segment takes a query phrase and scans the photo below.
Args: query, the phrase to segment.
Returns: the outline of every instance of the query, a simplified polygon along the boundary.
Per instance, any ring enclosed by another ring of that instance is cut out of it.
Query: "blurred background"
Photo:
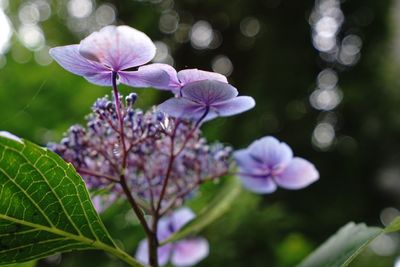
[[[231,83],[238,88],[241,94],[253,96],[257,102],[256,108],[239,116],[215,120],[205,125],[204,131],[209,140],[219,140],[240,148],[265,135],[273,135],[292,146],[296,155],[304,157],[315,163],[321,174],[321,180],[302,191],[281,191],[261,197],[244,192],[228,214],[201,233],[209,239],[211,246],[211,255],[197,266],[238,266],[292,267],[340,227],[350,221],[365,222],[371,225],[387,225],[400,211],[400,0],[306,0],[233,0],[227,1],[205,0],[58,0],[0,0],[0,128],[43,145],[50,141],[58,141],[71,124],[84,122],[84,118],[96,98],[110,93],[110,88],[97,87],[66,71],[53,62],[47,53],[50,47],[77,43],[91,32],[109,24],[125,24],[143,31],[151,37],[157,46],[157,54],[154,61],[168,63],[179,69],[196,68],[218,72],[227,75]],[[350,266],[367,267],[395,266],[396,259],[400,254],[400,236],[395,234],[380,238]],[[143,234],[126,221],[133,218],[123,206],[110,209],[103,215],[105,222],[124,247],[132,253]],[[79,252],[71,254],[59,255],[40,261],[40,266],[125,266],[100,252]],[[138,89],[138,107],[147,108],[168,97],[168,93],[146,89]],[[133,89],[125,87],[121,90],[126,93]]]

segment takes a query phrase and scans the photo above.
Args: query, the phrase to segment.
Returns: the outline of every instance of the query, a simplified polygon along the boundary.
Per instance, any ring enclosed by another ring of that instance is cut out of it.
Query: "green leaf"
[[[96,212],[92,204],[87,190],[82,179],[70,164],[65,163],[58,155],[27,141],[10,139],[0,136],[0,265],[26,261],[45,257],[57,253],[74,250],[101,249],[119,258],[132,266],[142,266],[130,256],[115,245]]]
[[[400,231],[400,216],[398,217],[396,217],[384,230],[385,233],[389,233],[396,232]]]
[[[37,263],[37,261],[30,261],[28,262],[20,263],[8,265],[3,266],[5,267],[35,267]]]
[[[241,187],[240,183],[236,177],[227,177],[227,182],[226,180],[223,187],[220,191],[211,201],[207,206],[202,209],[194,220],[190,222],[181,229],[173,234],[166,240],[161,243],[161,245],[181,239],[189,235],[197,233],[217,219],[223,215],[229,209],[231,205],[237,198],[241,191]]]
[[[309,256],[297,267],[347,267],[370,243],[381,235],[390,233],[400,231],[400,217],[397,217],[393,222],[384,229],[376,227],[368,227],[364,224],[349,223],[340,229],[335,235],[330,238]]]

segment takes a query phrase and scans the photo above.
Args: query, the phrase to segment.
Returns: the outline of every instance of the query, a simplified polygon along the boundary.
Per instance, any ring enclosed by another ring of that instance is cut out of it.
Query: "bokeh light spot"
[[[217,72],[226,76],[230,76],[233,71],[233,66],[232,62],[227,56],[223,55],[217,55],[212,61],[212,68],[214,72]]]
[[[213,39],[213,30],[211,24],[206,21],[202,20],[200,20],[193,25],[191,30],[190,33],[190,38],[192,46],[197,49],[206,49],[211,43]]]
[[[244,36],[251,37],[255,37],[260,31],[260,24],[259,20],[253,17],[246,17],[248,18],[244,18],[240,23],[240,28],[241,32]]]
[[[67,5],[67,8],[69,13],[72,17],[79,18],[85,18],[89,16],[92,13],[93,9],[93,4],[91,0],[70,0]]]

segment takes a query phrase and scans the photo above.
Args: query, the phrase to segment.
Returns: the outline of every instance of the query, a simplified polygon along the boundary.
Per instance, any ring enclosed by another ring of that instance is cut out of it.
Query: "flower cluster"
[[[170,262],[176,266],[191,266],[208,255],[208,243],[205,239],[191,238],[162,246],[158,245],[196,216],[186,208],[175,209],[182,206],[184,202],[203,182],[215,180],[229,173],[232,160],[232,149],[219,143],[209,144],[199,131],[202,123],[218,117],[233,116],[255,107],[255,100],[248,96],[238,96],[238,90],[227,82],[226,77],[220,74],[194,69],[188,69],[177,72],[173,67],[165,64],[147,64],[155,55],[155,46],[145,34],[127,26],[107,26],[85,38],[79,44],[53,48],[49,53],[63,68],[86,79],[95,84],[113,87],[113,102],[106,97],[97,100],[93,107],[86,127],[72,126],[60,144],[49,144],[50,148],[72,164],[82,176],[91,190],[108,188],[111,194],[105,196],[97,195],[93,200],[99,211],[121,195],[126,195],[148,238],[140,243],[137,254],[139,260],[154,267]],[[302,158],[293,158],[291,148],[271,137],[266,137],[253,143],[249,148],[236,151],[234,157],[239,168],[238,174],[246,188],[257,193],[271,193],[279,186],[291,189],[299,189],[317,180],[319,175],[312,164]],[[135,87],[151,87],[172,92],[173,97],[147,112],[133,108],[137,95],[132,93],[123,101],[117,88],[118,82]],[[143,210],[151,215],[151,224],[144,217]]]
[[[154,109],[144,113],[139,109],[133,109],[136,97],[135,93],[127,96],[124,104],[120,98],[124,123],[124,132],[127,151],[123,153],[120,140],[120,134],[115,105],[106,97],[97,100],[92,108],[92,113],[87,116],[87,128],[77,125],[71,127],[66,135],[59,144],[49,144],[50,149],[62,156],[65,160],[72,163],[85,180],[89,188],[93,190],[105,188],[110,188],[113,193],[119,194],[123,193],[118,183],[122,167],[125,160],[126,180],[134,195],[143,200],[150,206],[154,204],[159,200],[171,155],[174,158],[165,195],[162,201],[163,208],[170,209],[182,204],[183,200],[203,182],[214,180],[228,173],[230,162],[231,148],[218,143],[210,144],[201,135],[201,131],[188,121],[178,120]]]

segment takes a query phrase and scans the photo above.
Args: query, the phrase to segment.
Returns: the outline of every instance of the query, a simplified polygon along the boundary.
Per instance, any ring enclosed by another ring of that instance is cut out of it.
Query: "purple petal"
[[[264,164],[269,167],[271,171],[279,172],[291,161],[293,157],[293,153],[291,148],[287,144],[283,142],[279,142],[276,138],[269,136],[257,140],[252,143],[249,147],[249,151],[252,157],[256,160]]]
[[[94,84],[102,86],[111,86],[112,84],[112,73],[108,71],[109,72],[103,72],[91,75],[85,76],[84,77],[85,79]]]
[[[81,41],[79,51],[81,55],[90,60],[96,61],[102,64],[110,67],[115,71],[121,70],[142,65],[150,61],[154,57],[156,48],[152,41],[146,34],[128,26],[106,26],[99,31],[91,34]]]
[[[251,191],[255,193],[264,194],[272,193],[272,192],[276,191],[277,187],[276,183],[272,180],[272,178],[268,176],[264,177],[258,177],[260,176],[254,177],[255,176],[241,175],[243,174],[239,175],[239,176],[244,187]]]
[[[155,88],[169,90],[170,77],[166,71],[158,66],[156,66],[160,64],[151,64],[140,67],[137,71],[119,71],[118,73],[119,77],[119,81],[124,84],[134,87],[153,87]]]
[[[191,239],[187,239],[176,243],[174,251],[172,253],[171,261],[174,266],[181,267],[185,267],[192,266],[196,264],[208,256],[209,252],[209,245],[207,240],[203,238],[195,238]]]
[[[148,242],[147,240],[142,240],[139,244],[139,245],[136,252],[135,258],[140,262],[146,265],[150,264],[149,263]],[[168,262],[172,252],[173,246],[172,244],[168,244],[158,248],[158,262],[160,266],[165,266]]]
[[[280,186],[287,189],[300,189],[305,187],[309,185],[319,179],[319,174],[314,165],[305,159],[297,157],[293,159],[280,175],[276,176],[275,179],[276,183]]]
[[[242,149],[234,152],[234,157],[238,166],[240,170],[240,172],[245,173],[251,175],[259,176],[264,175],[269,175],[270,171],[270,170],[264,168],[264,164],[262,162],[255,160],[254,159],[251,155],[249,151],[249,149]]]
[[[226,77],[223,75],[218,73],[199,70],[197,69],[186,69],[178,72],[178,76],[179,80],[180,81],[182,86],[196,81],[207,80],[215,80],[226,83],[228,82]]]
[[[104,208],[102,204],[101,196],[95,196],[93,197],[92,198],[92,203],[94,207],[98,214],[99,213],[100,213],[104,211]]]
[[[174,230],[174,231],[178,231],[180,229],[190,221],[194,219],[196,216],[192,210],[188,208],[184,207],[174,211],[174,212],[170,217],[170,222]]]
[[[240,96],[235,98],[222,102],[212,105],[211,107],[215,109],[216,113],[220,116],[230,116],[238,114],[246,111],[254,107],[255,106],[255,102],[253,98],[248,96]]]
[[[153,63],[155,64],[150,64],[157,68],[161,69],[165,71],[169,77],[169,81],[168,86],[160,88],[157,89],[163,89],[175,91],[179,90],[181,87],[181,85],[178,79],[177,73],[175,69],[171,66],[167,64],[157,63]]]
[[[210,105],[228,100],[233,98],[237,96],[238,92],[236,88],[226,83],[210,80],[202,80],[204,81],[199,81],[191,83],[183,87],[181,92],[183,97],[190,99],[197,102],[207,104],[205,105]]]
[[[171,225],[170,216],[164,216],[159,220],[158,225],[157,236],[160,242],[164,241],[167,239],[175,232],[174,229],[172,229]]]
[[[106,86],[111,85],[111,70],[100,64],[96,62],[87,59],[81,56],[79,52],[79,45],[70,45],[66,46],[57,47],[50,49],[49,54],[65,69],[75,74],[83,76],[88,80],[94,84]]]
[[[200,118],[204,113],[206,109],[206,107],[202,105],[196,103],[190,100],[183,98],[172,98],[167,100],[158,106],[158,110],[164,112],[173,117],[180,118]]]

